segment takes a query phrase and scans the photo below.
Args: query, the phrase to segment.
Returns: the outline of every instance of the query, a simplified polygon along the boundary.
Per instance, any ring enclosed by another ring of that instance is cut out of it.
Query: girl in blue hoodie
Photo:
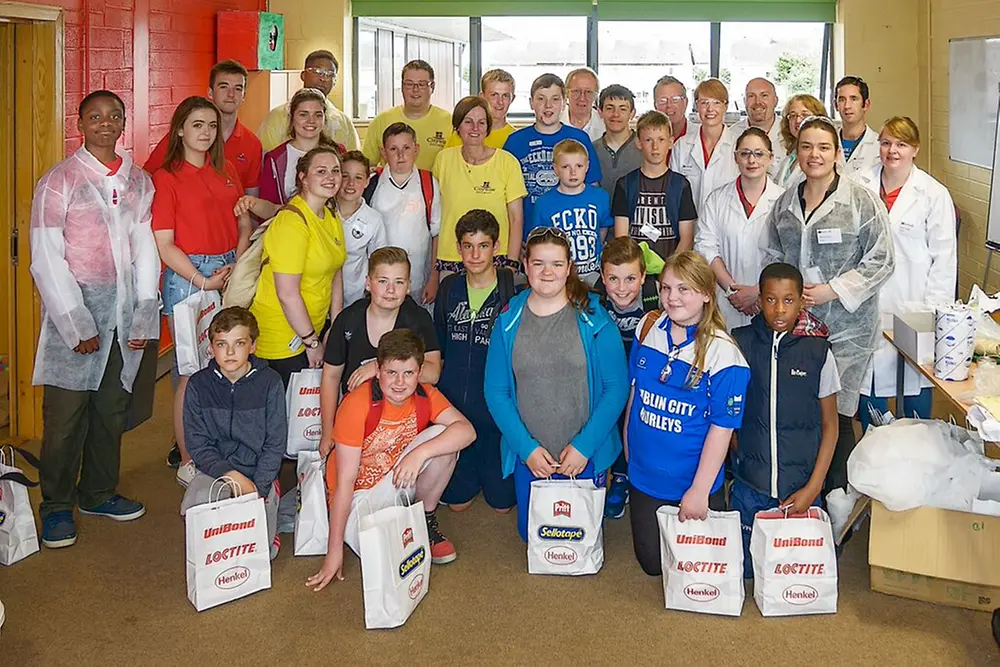
[[[528,235],[525,247],[525,268],[530,289],[513,298],[498,318],[493,329],[487,356],[485,382],[485,400],[501,434],[501,454],[504,477],[513,474],[518,512],[518,529],[522,539],[527,540],[527,522],[531,483],[534,479],[578,477],[604,485],[607,471],[623,447],[616,422],[625,404],[629,388],[622,341],[616,325],[578,276],[571,257],[569,240],[563,231],[549,227],[536,228]]]

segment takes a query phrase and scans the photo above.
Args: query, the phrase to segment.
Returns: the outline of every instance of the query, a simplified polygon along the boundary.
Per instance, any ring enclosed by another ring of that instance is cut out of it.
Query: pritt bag
[[[763,616],[780,616],[837,613],[838,575],[835,548],[829,516],[822,509],[814,507],[799,515],[788,515],[782,510],[777,509],[760,512],[755,515],[751,538],[751,554],[754,572],[754,599]]]
[[[604,562],[603,537],[603,518],[606,490],[603,486],[599,488],[590,480],[561,479],[557,480],[545,479],[532,481],[528,518],[528,574],[585,575],[599,572]]]
[[[657,509],[657,519],[660,531],[661,563],[666,608],[703,613],[737,616],[741,614],[745,596],[743,580],[743,551],[739,512],[709,512],[706,520],[689,520],[681,522],[678,517],[678,507],[664,506]]]

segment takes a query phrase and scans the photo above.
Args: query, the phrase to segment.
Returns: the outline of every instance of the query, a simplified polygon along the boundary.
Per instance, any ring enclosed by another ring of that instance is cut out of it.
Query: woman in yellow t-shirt
[[[483,209],[492,213],[500,224],[498,259],[516,263],[520,255],[523,224],[522,201],[527,194],[520,165],[517,159],[506,151],[488,147],[484,142],[492,128],[492,119],[486,101],[476,96],[464,97],[456,106],[452,118],[452,124],[462,141],[462,145],[442,150],[437,156],[432,171],[439,184],[442,207],[441,229],[438,240],[438,269],[446,273],[462,271],[455,232],[457,221],[465,213],[474,209]]]
[[[271,222],[263,238],[262,270],[255,296],[250,309],[257,318],[260,331],[255,353],[279,373],[286,387],[292,373],[308,368],[320,368],[323,362],[324,342],[320,336],[328,316],[332,321],[343,308],[343,287],[341,271],[347,256],[342,222],[325,203],[335,196],[341,185],[341,165],[336,149],[321,146],[306,153],[296,164],[297,193]]]

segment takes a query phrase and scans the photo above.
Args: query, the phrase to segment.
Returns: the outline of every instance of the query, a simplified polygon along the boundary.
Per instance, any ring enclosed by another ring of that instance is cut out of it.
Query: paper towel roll
[[[975,346],[976,322],[974,313],[968,306],[961,304],[939,307],[936,311],[935,350],[934,372],[936,377],[944,380],[961,381],[967,379]]]

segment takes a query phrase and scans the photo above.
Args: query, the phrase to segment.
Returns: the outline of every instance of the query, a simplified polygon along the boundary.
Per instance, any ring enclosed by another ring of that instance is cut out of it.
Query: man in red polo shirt
[[[221,112],[225,157],[235,167],[244,190],[248,194],[256,195],[262,156],[262,147],[258,137],[238,121],[237,113],[244,100],[247,75],[247,69],[237,61],[226,60],[215,64],[210,73],[210,84],[207,98],[214,102]],[[145,163],[144,169],[151,174],[162,166],[167,150],[167,137],[163,137],[157,145]]]

